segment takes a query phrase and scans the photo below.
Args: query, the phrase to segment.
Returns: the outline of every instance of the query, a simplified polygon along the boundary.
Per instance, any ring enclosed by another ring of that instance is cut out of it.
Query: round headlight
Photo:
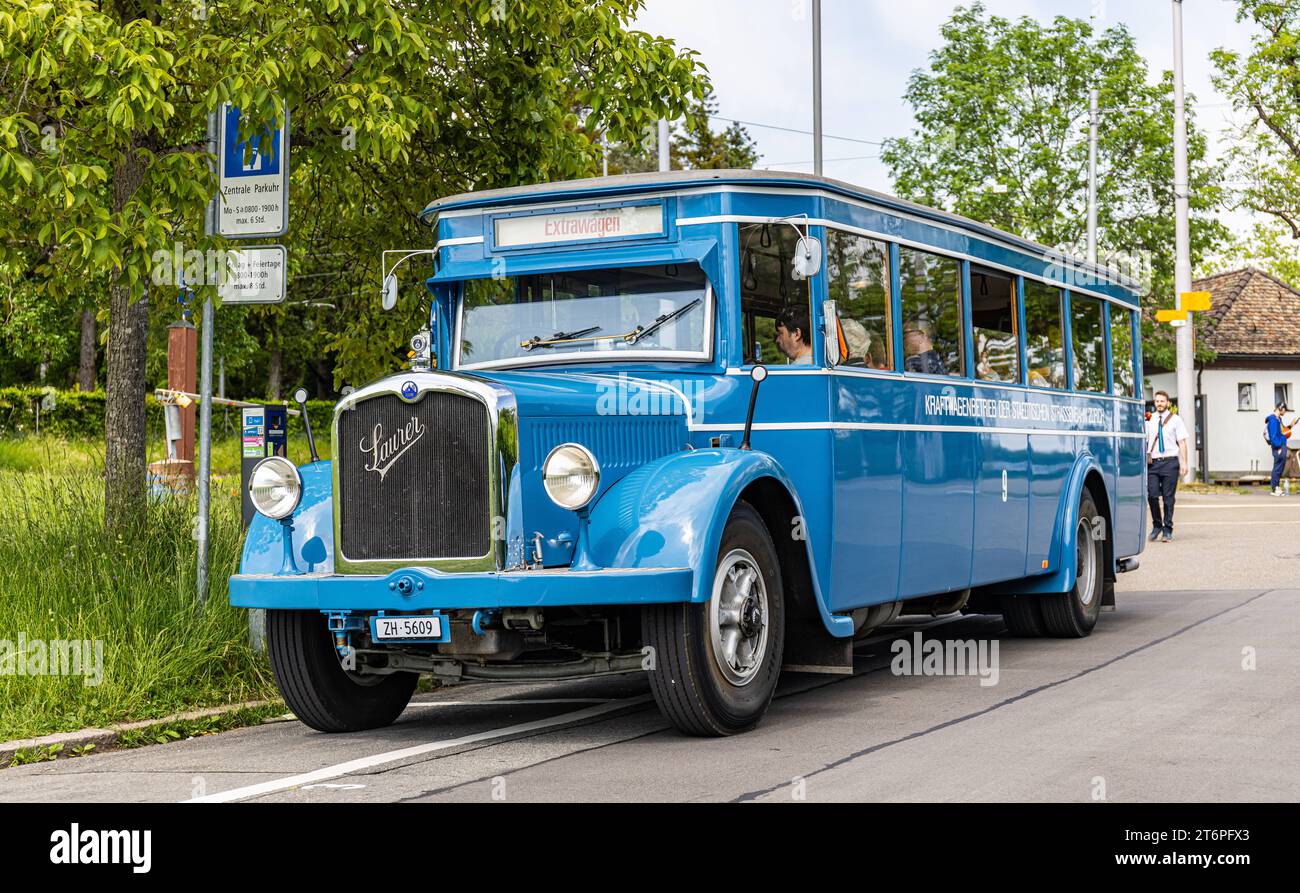
[[[587,448],[575,443],[567,443],[553,448],[543,464],[543,481],[546,492],[555,503],[565,509],[574,510],[581,509],[589,503],[596,493],[600,477],[599,467],[593,455]]]
[[[252,504],[258,512],[274,520],[280,520],[292,514],[299,504],[302,491],[302,482],[297,468],[287,459],[279,456],[265,458],[255,466],[250,477],[249,492]]]

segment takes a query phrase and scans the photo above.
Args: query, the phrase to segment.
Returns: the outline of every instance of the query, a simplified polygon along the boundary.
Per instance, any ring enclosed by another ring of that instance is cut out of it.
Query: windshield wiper
[[[556,344],[582,340],[593,340],[586,337],[600,330],[602,327],[597,325],[584,329],[567,332],[555,332],[548,340],[536,335],[529,340],[520,342],[520,347],[527,351],[540,347],[551,347]]]
[[[627,343],[633,345],[656,331],[668,323],[677,319],[701,303],[703,299],[697,298],[675,310],[657,317],[655,321],[645,328],[638,325],[634,330],[623,337]]]

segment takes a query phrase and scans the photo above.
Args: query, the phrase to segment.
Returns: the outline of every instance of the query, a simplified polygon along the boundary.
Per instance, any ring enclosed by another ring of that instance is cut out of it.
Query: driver
[[[787,357],[789,364],[811,364],[813,360],[812,348],[808,338],[809,328],[809,313],[807,307],[793,304],[783,308],[776,320],[776,342],[778,349]]]

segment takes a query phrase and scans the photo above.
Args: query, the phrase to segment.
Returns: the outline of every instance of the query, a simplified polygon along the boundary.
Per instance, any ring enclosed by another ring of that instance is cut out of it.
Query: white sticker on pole
[[[279,245],[255,246],[229,251],[231,261],[227,267],[225,280],[218,288],[223,304],[271,304],[284,302],[286,294],[287,260],[286,249]]]
[[[276,237],[286,234],[288,227],[289,160],[288,111],[284,111],[280,127],[272,132],[241,133],[241,113],[237,107],[224,103],[219,118],[218,149],[217,153],[219,184],[217,230],[220,235],[235,238]]]

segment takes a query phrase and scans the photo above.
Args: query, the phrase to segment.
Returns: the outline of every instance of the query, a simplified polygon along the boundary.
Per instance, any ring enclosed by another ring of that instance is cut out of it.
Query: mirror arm
[[[739,449],[747,451],[752,449],[750,444],[753,421],[759,387],[767,376],[766,368],[757,364],[751,372],[752,387],[749,399],[745,424],[743,432],[743,437]]]
[[[427,249],[389,249],[381,251],[381,280],[382,286],[381,293],[386,295],[391,280],[393,285],[394,303],[396,299],[396,279],[395,274],[398,267],[407,260],[418,255],[436,255],[438,250],[436,247]],[[399,254],[403,255],[390,267],[386,264],[388,254]],[[385,305],[384,309],[392,309]]]
[[[314,439],[307,407],[306,395],[304,394],[303,400],[297,400],[301,410],[310,452],[312,463],[319,462],[319,457]],[[297,397],[297,391],[294,396]]]

